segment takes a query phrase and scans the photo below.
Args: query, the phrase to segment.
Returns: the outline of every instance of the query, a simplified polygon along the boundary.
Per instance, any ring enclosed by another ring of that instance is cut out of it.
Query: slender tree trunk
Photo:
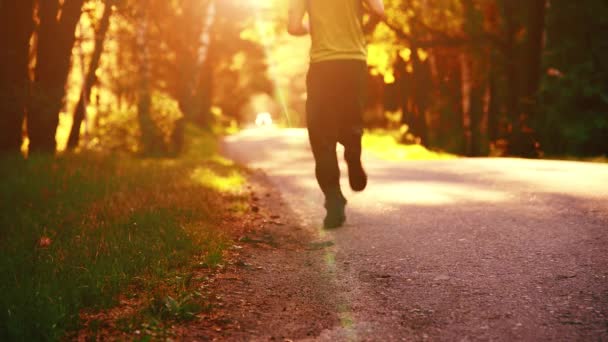
[[[102,54],[106,35],[110,25],[110,20],[113,9],[113,0],[106,0],[104,10],[100,24],[99,30],[96,34],[94,50],[84,82],[79,100],[73,115],[73,121],[68,141],[67,148],[71,150],[76,148],[79,143],[81,124],[85,117],[87,104],[89,103],[91,91],[93,87],[97,82],[97,76],[96,74]]]
[[[411,116],[409,108],[409,104],[412,98],[411,91],[412,86],[411,75],[407,71],[407,65],[405,61],[400,57],[398,57],[398,61],[395,66],[396,73],[397,95],[397,107],[401,110],[402,114],[400,124],[411,125]]]
[[[486,149],[485,144],[483,124],[484,108],[484,88],[477,83],[474,83],[472,90],[470,99],[471,103],[470,107],[471,109],[470,113],[471,119],[471,156],[477,157],[479,156],[483,156]]]
[[[507,110],[509,111],[510,125],[508,154],[526,157],[536,157],[538,153],[534,133],[530,126],[530,118],[534,116],[536,104],[536,96],[540,85],[542,45],[545,22],[545,14],[546,0],[531,0],[518,5],[507,0],[503,0],[503,7],[505,14],[507,41],[505,58],[507,74]],[[526,40],[522,47],[522,58],[518,60],[516,37],[518,33],[518,27],[526,32]],[[515,26],[514,16],[525,14],[526,21],[523,27]],[[516,67],[518,61],[522,63],[520,69]]]
[[[147,0],[141,6],[142,16],[139,20],[136,36],[136,45],[138,53],[139,73],[138,100],[138,120],[140,128],[142,148],[142,153],[147,156],[157,156],[164,155],[168,152],[161,133],[159,131],[151,116],[152,105],[151,88],[151,60],[148,36],[148,29]]]
[[[181,79],[178,100],[180,109],[184,116],[176,121],[171,137],[171,151],[173,155],[179,154],[183,147],[186,122],[192,122],[202,127],[208,127],[210,120],[209,116],[211,107],[213,76],[212,28],[215,22],[216,12],[215,0],[208,0],[202,3],[198,0],[194,0],[186,3],[189,13],[194,15],[185,17],[190,20],[195,19],[204,23],[197,34],[198,46],[193,54],[189,46],[181,46],[175,47],[179,52],[177,57],[180,61]]]
[[[523,79],[524,81],[524,112],[531,114],[534,110],[537,94],[540,88],[542,56],[544,38],[546,5],[546,0],[529,0],[528,6],[529,6],[527,21],[527,36],[525,48],[524,63],[525,63]]]
[[[498,89],[497,80],[497,76],[494,67],[491,66],[490,74],[489,75],[488,94],[489,98],[487,111],[488,119],[487,121],[488,138],[491,142],[495,142],[499,139],[500,126],[499,128],[500,122],[498,104],[497,87]]]
[[[34,25],[33,18],[33,0],[5,0],[0,2],[0,138],[0,153],[19,153],[22,141],[22,130],[29,84],[30,83],[28,73],[30,39]]]
[[[516,37],[518,29],[515,22],[515,5],[509,0],[502,0],[505,25],[505,47],[503,57],[505,77],[506,98],[505,109],[507,113],[506,117],[508,124],[505,137],[508,142],[506,153],[509,155],[520,155],[517,147],[521,129],[520,124],[520,118],[521,116],[519,102],[519,85],[520,80],[518,72],[518,55],[516,49]]]
[[[451,116],[445,121],[450,123],[450,129],[443,132],[448,136],[456,136],[452,151],[458,154],[466,154],[466,128],[464,124],[463,91],[463,71],[461,65],[458,63],[454,63],[452,72],[454,77],[451,77],[444,94],[445,95],[451,98],[450,103],[450,110]],[[454,53],[453,58],[457,59],[458,55]]]
[[[62,4],[56,0],[39,1],[38,11],[40,20],[38,35],[38,47],[36,61],[35,75],[32,92],[32,97],[28,111],[28,132],[30,140],[30,152],[54,153],[56,149],[55,135],[66,91],[65,87],[70,69],[72,50],[75,40],[75,30],[81,15],[84,0],[64,0]]]
[[[518,73],[517,66],[516,41],[517,28],[515,22],[515,4],[510,0],[501,0],[502,11],[504,18],[504,26],[505,46],[502,58],[504,65],[505,78],[506,84],[506,97],[505,110],[506,108],[508,118],[512,126],[514,122],[518,122],[519,118],[518,101]]]
[[[490,76],[488,76],[481,90],[482,100],[482,116],[480,124],[480,134],[481,138],[479,148],[479,156],[487,156],[490,151],[489,126],[489,122],[490,112],[492,104],[492,100],[491,83]]]
[[[466,155],[468,156],[472,155],[473,148],[472,147],[472,129],[471,124],[472,120],[471,113],[472,107],[471,109],[472,87],[472,72],[469,58],[467,57],[465,53],[461,53],[460,57],[461,71],[461,89],[462,111],[462,119],[464,131],[464,150]]]
[[[427,103],[427,94],[431,91],[428,87],[428,79],[430,71],[428,69],[428,65],[424,65],[420,60],[418,53],[418,49],[416,46],[412,46],[412,58],[414,89],[414,99],[415,105],[411,125],[413,134],[420,138],[423,145],[428,146],[428,137],[426,117]]]
[[[183,46],[181,46],[174,48],[178,51],[176,57],[178,61],[179,79],[179,84],[176,86],[179,87],[178,96],[177,94],[180,110],[183,114],[185,120],[191,120],[195,117],[196,107],[197,109],[195,91],[197,86],[196,71],[197,70],[194,66],[196,65],[195,58],[188,48]]]
[[[546,13],[546,0],[530,0],[528,4],[527,23],[527,38],[525,44],[523,61],[524,65],[522,69],[524,72],[522,76],[523,82],[523,90],[521,99],[521,110],[522,116],[521,129],[524,134],[526,141],[531,142],[526,147],[527,150],[522,151],[524,155],[531,156],[537,156],[537,133],[532,129],[533,123],[538,121],[537,112],[538,94],[540,89],[542,56],[544,45],[545,17]]]
[[[214,64],[212,54],[211,50],[201,70],[201,77],[199,86],[197,90],[198,104],[199,104],[198,113],[195,119],[195,123],[202,127],[207,128],[212,124],[211,112],[213,93],[213,84],[214,80],[213,69]]]
[[[211,0],[207,7],[205,24],[201,33],[201,44],[199,48],[197,65],[200,66],[201,71],[196,92],[198,98],[197,103],[200,105],[198,114],[194,121],[202,127],[210,127],[212,122],[211,113],[213,94],[213,89],[214,79],[213,70],[215,63],[214,27],[216,20],[217,10],[215,1]]]
[[[461,56],[461,61],[463,73],[463,121],[468,124],[465,137],[467,146],[466,150],[468,156],[480,156],[485,154],[487,149],[487,142],[485,138],[485,124],[487,116],[487,107],[484,103],[486,96],[487,71],[484,66],[489,58],[483,46],[473,45],[465,49]],[[463,26],[463,30],[473,37],[484,31],[482,15],[472,0],[462,0],[466,20]]]
[[[487,116],[487,80],[482,75],[480,63],[480,57],[474,57],[470,57],[471,82],[469,111],[470,121],[470,137],[471,141],[470,156],[477,157],[487,155],[486,125],[485,124]]]
[[[177,42],[175,47],[177,60],[179,65],[179,83],[178,100],[180,107],[185,119],[189,121],[193,121],[199,113],[200,104],[197,103],[198,97],[198,90],[201,82],[200,75],[204,63],[207,57],[209,46],[209,32],[212,22],[210,22],[210,11],[214,8],[210,0],[208,0],[201,4],[201,0],[184,1],[184,10],[180,20],[187,21],[203,22],[200,29],[187,32],[189,38],[188,41],[195,41],[199,44],[194,47],[184,44],[181,40]]]
[[[139,19],[136,36],[136,45],[138,54],[139,74],[138,97],[138,115],[143,153],[148,154],[152,153],[155,136],[151,134],[153,123],[150,117],[151,98],[150,89],[150,58],[147,37],[148,23],[148,19],[146,10],[147,2],[142,5],[144,14]]]

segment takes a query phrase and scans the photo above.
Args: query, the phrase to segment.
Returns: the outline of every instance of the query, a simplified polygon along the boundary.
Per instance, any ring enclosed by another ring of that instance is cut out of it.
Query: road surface
[[[364,162],[369,175],[369,187],[361,194],[350,193],[343,163],[342,184],[348,201],[346,226],[336,230],[324,231],[321,227],[324,214],[323,199],[314,178],[314,168],[305,129],[249,129],[225,139],[224,148],[227,155],[251,168],[263,170],[280,191],[304,227],[319,240],[335,243],[326,250],[323,270],[336,285],[336,310],[342,323],[315,336],[315,340],[592,340],[608,340],[608,165],[572,162],[512,159],[462,159],[443,161],[414,161],[392,162],[380,160],[365,151]]]

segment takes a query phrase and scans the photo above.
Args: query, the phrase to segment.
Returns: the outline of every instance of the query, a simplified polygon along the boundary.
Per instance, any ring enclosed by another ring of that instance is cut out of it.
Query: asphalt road
[[[251,168],[264,170],[303,224],[318,240],[335,243],[326,252],[323,262],[328,281],[334,282],[341,324],[316,336],[316,340],[563,340],[608,340],[608,165],[572,162],[511,159],[463,159],[444,161],[412,161],[394,162],[379,160],[365,151],[363,160],[370,178],[368,189],[359,195],[350,192],[343,163],[342,184],[348,201],[346,225],[338,230],[325,231],[320,227],[324,214],[323,199],[314,177],[314,166],[305,130],[251,129],[225,139],[224,148],[227,155]]]

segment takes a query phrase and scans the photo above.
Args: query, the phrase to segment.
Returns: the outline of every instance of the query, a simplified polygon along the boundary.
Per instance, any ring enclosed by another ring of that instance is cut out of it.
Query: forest
[[[203,128],[241,126],[251,120],[252,111],[267,110],[283,125],[299,126],[302,121],[305,92],[302,78],[306,71],[307,38],[288,38],[285,32],[286,0],[206,0],[146,1],[112,0],[19,1],[1,0],[0,5],[0,57],[1,151],[9,153],[48,153],[78,149],[122,150],[149,155],[171,155],[179,152],[185,123],[191,122]],[[600,156],[608,153],[608,9],[606,1],[590,0],[574,3],[564,0],[386,0],[388,18],[369,35],[369,86],[366,124],[371,128],[398,130],[401,142],[468,156]]]

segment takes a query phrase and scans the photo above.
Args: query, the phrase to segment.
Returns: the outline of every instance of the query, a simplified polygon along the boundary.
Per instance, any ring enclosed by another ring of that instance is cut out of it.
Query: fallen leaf
[[[52,240],[48,237],[44,236],[40,238],[38,242],[38,246],[41,248],[45,248],[50,246],[52,242]]]

